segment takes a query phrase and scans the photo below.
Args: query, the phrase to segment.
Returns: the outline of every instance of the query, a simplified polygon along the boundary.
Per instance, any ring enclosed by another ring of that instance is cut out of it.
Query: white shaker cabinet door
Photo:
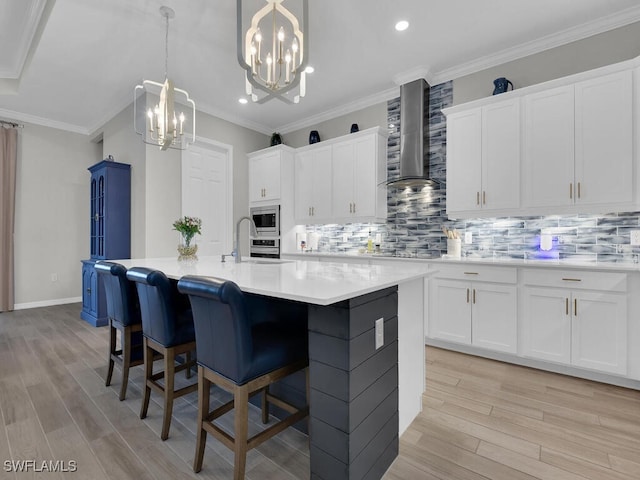
[[[447,213],[451,213],[463,211],[477,210],[481,209],[482,173],[482,136],[481,127],[482,121],[481,108],[471,110],[452,115],[447,118],[447,161],[446,170],[447,192]]]
[[[469,282],[435,279],[431,283],[431,294],[432,312],[430,316],[429,335],[435,338],[470,345],[471,341],[471,290]]]
[[[281,161],[281,155],[279,151],[274,151],[250,158],[249,163],[249,198],[250,202],[257,202],[269,200],[279,201],[280,197]]]
[[[523,352],[525,356],[567,364],[571,363],[571,294],[569,290],[547,288],[523,287],[523,313],[521,338],[523,347]]]
[[[572,365],[623,375],[627,375],[627,295],[611,294],[596,292],[574,292],[572,306]]]
[[[631,71],[624,71],[575,84],[576,133],[575,184],[576,193],[575,198],[577,204],[628,203],[633,201],[633,80]]]
[[[497,351],[512,353],[517,353],[517,290],[515,285],[499,285],[487,283],[472,283],[472,333],[473,345]]]
[[[482,190],[480,199],[483,209],[514,209],[520,205],[520,99],[517,98],[483,107],[482,112]]]
[[[524,123],[523,172],[524,207],[532,207],[566,206],[574,204],[574,87],[571,85],[524,96]]]

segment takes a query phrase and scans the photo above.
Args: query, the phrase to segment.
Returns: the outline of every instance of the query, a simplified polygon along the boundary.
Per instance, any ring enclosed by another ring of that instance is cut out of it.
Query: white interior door
[[[199,256],[219,255],[229,253],[232,248],[232,147],[212,141],[198,140],[198,142],[182,153],[182,215],[195,216],[202,219],[202,233],[197,239]]]

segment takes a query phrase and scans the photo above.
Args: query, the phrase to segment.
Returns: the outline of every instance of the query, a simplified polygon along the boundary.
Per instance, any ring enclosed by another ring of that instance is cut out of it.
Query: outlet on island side
[[[630,233],[630,244],[633,245],[640,245],[640,230],[631,230]]]
[[[375,321],[375,348],[376,350],[380,348],[384,345],[384,318],[380,318]]]

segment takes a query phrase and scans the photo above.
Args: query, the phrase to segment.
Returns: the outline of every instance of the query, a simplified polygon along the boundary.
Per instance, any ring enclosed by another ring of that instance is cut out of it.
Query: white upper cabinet
[[[386,220],[386,187],[383,183],[386,179],[386,150],[385,145],[386,139],[377,133],[377,128],[375,132],[356,134],[334,144],[332,153],[333,193],[333,221],[344,222]]]
[[[283,173],[282,170],[288,162],[293,156],[293,149],[281,145],[255,152],[249,154],[249,199],[250,203],[279,203],[281,199],[281,182]]]
[[[301,224],[338,223],[376,221],[384,221],[386,217],[386,188],[383,183],[386,179],[386,139],[380,132],[380,128],[374,128],[300,148],[296,150],[295,165],[295,222]]]
[[[633,76],[630,70],[575,84],[576,127],[575,166],[576,203],[588,205],[604,203],[628,203],[633,201]]]
[[[331,145],[326,145],[297,151],[295,158],[295,173],[294,177],[295,191],[295,202],[294,214],[296,223],[303,224],[324,223],[330,220],[332,213],[332,152]]]
[[[640,92],[640,69],[634,60],[524,88],[443,110],[447,116],[447,213],[454,218],[512,215],[535,215],[589,213],[636,210],[640,206],[637,189],[640,170],[634,166],[634,147],[635,117],[639,102],[633,100]]]
[[[519,207],[520,159],[520,100],[516,98],[452,115],[447,118],[447,213],[453,217],[474,214],[488,214],[497,210],[506,211]]]
[[[556,206],[575,207],[570,211],[589,211],[579,207],[590,207],[600,205],[629,205],[633,200],[633,75],[631,71],[623,71],[555,89],[525,96],[524,195],[526,207],[552,207]]]

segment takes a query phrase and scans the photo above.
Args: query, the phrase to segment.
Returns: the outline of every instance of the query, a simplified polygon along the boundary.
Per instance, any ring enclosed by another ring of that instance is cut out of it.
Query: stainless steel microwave
[[[280,205],[275,205],[273,206],[268,206],[254,207],[250,209],[250,215],[254,223],[259,236],[264,236],[279,237],[280,233]]]

